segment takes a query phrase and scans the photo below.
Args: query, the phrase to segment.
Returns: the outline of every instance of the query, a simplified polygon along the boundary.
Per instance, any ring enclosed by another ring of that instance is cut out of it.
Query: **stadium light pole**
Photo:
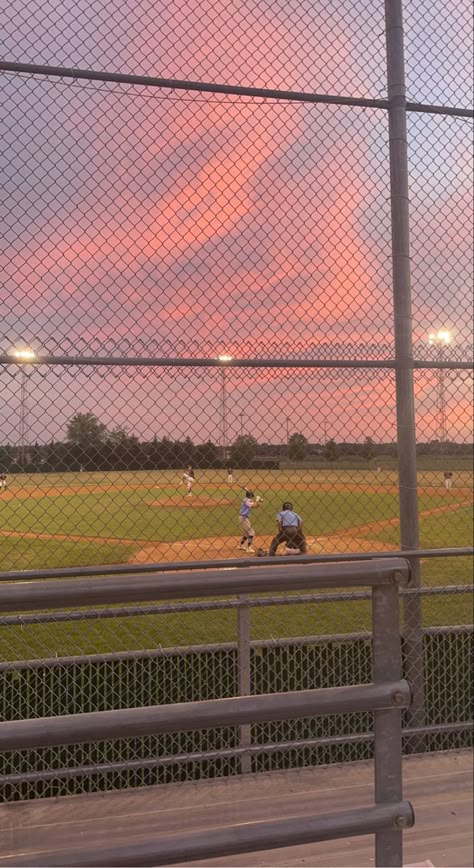
[[[28,375],[25,367],[21,366],[20,373],[20,417],[19,440],[18,461],[23,468],[25,464],[25,450],[27,443],[27,379]],[[11,354],[21,362],[35,361],[36,355],[34,351],[28,348],[13,350]]]
[[[221,363],[220,372],[221,370],[221,415],[222,437],[222,448],[223,460],[225,463],[228,459],[227,454],[228,447],[227,428],[227,393],[226,370],[226,366],[233,358],[231,354],[222,353],[217,356],[218,361]]]
[[[445,372],[443,368],[439,368],[437,374],[437,396],[438,432],[440,453],[443,454],[447,438],[446,396]],[[434,347],[436,350],[439,361],[444,361],[446,348],[451,342],[451,336],[449,331],[445,329],[439,329],[437,332],[431,332],[428,336],[428,345]]]

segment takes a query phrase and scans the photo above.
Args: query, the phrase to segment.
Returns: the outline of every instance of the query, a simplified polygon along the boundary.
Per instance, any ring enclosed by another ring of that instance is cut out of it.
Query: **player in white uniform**
[[[444,471],[444,482],[445,488],[447,491],[451,490],[453,482],[452,479],[453,475],[451,471]]]
[[[255,533],[251,525],[250,516],[251,509],[258,506],[261,500],[260,496],[255,497],[253,491],[246,491],[239,510],[239,522],[241,530],[241,537],[238,548],[251,553],[255,551],[252,545]]]
[[[229,466],[227,469],[227,482],[231,484],[233,483],[233,468]]]
[[[187,488],[187,492],[186,496],[191,498],[192,494],[192,489],[195,479],[194,469],[193,469],[192,465],[189,465],[183,475],[183,481]]]
[[[7,485],[7,476],[5,473],[1,473],[0,476],[0,491],[6,489]]]

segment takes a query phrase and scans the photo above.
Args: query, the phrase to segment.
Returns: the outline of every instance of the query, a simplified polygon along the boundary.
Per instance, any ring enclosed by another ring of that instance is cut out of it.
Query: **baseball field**
[[[135,562],[180,561],[245,556],[237,548],[239,530],[237,518],[243,487],[248,487],[263,498],[262,505],[252,513],[256,545],[265,548],[274,533],[276,513],[284,500],[291,500],[295,509],[302,517],[311,552],[349,552],[398,548],[398,522],[397,479],[394,471],[344,470],[235,471],[233,484],[227,483],[225,472],[219,470],[197,471],[192,497],[187,497],[179,471],[40,474],[11,476],[6,490],[0,492],[0,549],[2,570]],[[472,474],[465,470],[456,473],[451,491],[445,491],[441,472],[425,471],[419,477],[419,500],[421,545],[425,547],[468,545],[471,537],[470,506],[472,502]]]
[[[275,528],[275,513],[288,498],[303,519],[310,553],[342,553],[398,549],[398,495],[396,474],[389,470],[324,470],[235,471],[233,484],[227,483],[224,470],[197,471],[192,497],[187,497],[179,471],[42,474],[10,476],[8,488],[0,493],[0,546],[2,570],[105,564],[221,559],[246,557],[237,547],[239,537],[238,512],[243,486],[248,486],[264,499],[252,516],[256,546],[267,548]],[[156,646],[156,617],[160,617],[158,634],[160,644],[196,644],[227,640],[235,638],[235,613],[228,611],[162,616],[115,619],[114,628],[95,632],[85,644],[96,652]],[[471,494],[472,473],[457,471],[451,491],[445,491],[441,472],[423,471],[419,477],[420,542],[423,547],[450,547],[472,545]],[[292,606],[278,610],[278,629],[275,609],[258,609],[253,614],[255,638],[268,635],[296,635],[362,629],[368,618],[367,606],[351,607],[351,624],[347,621],[343,605],[327,605],[315,624],[309,607]],[[428,598],[423,604],[423,619],[428,624],[459,624],[471,622],[469,595]],[[423,585],[455,585],[471,581],[469,558],[427,560],[422,565]],[[54,653],[79,653],[72,624],[43,626],[46,647],[54,632],[61,641],[53,643]],[[24,656],[12,631],[8,630],[7,658]],[[85,632],[94,626],[82,623],[80,647],[83,652]]]

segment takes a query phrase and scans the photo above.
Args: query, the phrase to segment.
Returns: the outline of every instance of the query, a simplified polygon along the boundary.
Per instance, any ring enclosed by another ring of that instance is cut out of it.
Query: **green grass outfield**
[[[12,477],[6,493],[0,493],[0,555],[3,570],[131,562],[143,542],[182,543],[184,556],[187,541],[238,536],[237,513],[242,494],[239,485],[249,485],[264,496],[264,503],[253,515],[257,536],[272,535],[275,525],[275,514],[284,499],[290,499],[304,520],[306,534],[310,537],[345,536],[349,530],[355,538],[361,526],[398,518],[398,502],[395,472],[383,471],[379,474],[369,470],[321,470],[300,471],[237,471],[234,486],[227,485],[223,471],[198,471],[191,507],[187,507],[178,471],[85,473],[19,475]],[[471,540],[468,501],[472,475],[466,471],[455,473],[453,492],[445,493],[441,473],[426,471],[419,475],[419,497],[421,546],[453,546],[453,534],[465,545]],[[380,526],[361,531],[360,536],[397,545],[397,528]],[[429,521],[422,513],[451,505],[455,507],[441,522],[441,515]],[[210,558],[225,557],[217,541]],[[340,549],[334,540],[334,551],[348,551],[346,539]],[[207,506],[198,507],[204,497]]]
[[[159,505],[184,496],[179,472],[95,473],[19,476],[10,480],[7,498],[0,494],[1,529],[15,536],[0,536],[0,548],[3,570],[131,562],[144,542],[183,545],[183,555],[191,542],[208,538],[237,539],[237,515],[241,494],[238,484],[250,485],[265,496],[254,523],[258,534],[272,534],[275,514],[283,499],[290,498],[303,519],[309,537],[328,538],[334,551],[341,551],[353,535],[380,542],[379,550],[398,545],[398,527],[382,523],[399,515],[395,472],[318,470],[276,471],[236,472],[234,487],[227,486],[223,471],[198,471],[192,507]],[[172,615],[1,628],[0,655],[6,660],[153,648],[235,640],[235,612],[223,610]],[[467,471],[456,473],[454,491],[445,493],[441,473],[424,471],[419,477],[420,534],[422,547],[466,546],[472,544],[472,525],[468,491],[472,477]],[[358,631],[369,628],[369,605],[355,602],[271,607],[252,610],[252,637],[258,639]],[[422,604],[425,625],[463,624],[472,622],[470,595],[426,598]],[[469,558],[428,560],[422,566],[423,585],[468,584],[472,576]],[[217,541],[210,557],[228,556]],[[196,505],[202,497],[210,504],[204,508]],[[448,505],[450,510],[429,514]],[[22,534],[41,535],[26,539]],[[61,534],[65,539],[48,538]]]

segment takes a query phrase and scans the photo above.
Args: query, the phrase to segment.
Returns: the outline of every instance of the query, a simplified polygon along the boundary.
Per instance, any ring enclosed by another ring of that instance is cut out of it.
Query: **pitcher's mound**
[[[228,499],[216,498],[211,498],[204,496],[194,495],[190,497],[182,495],[177,495],[161,500],[145,501],[145,505],[153,507],[169,507],[190,508],[203,507],[207,508],[211,507],[232,505],[234,502]]]

